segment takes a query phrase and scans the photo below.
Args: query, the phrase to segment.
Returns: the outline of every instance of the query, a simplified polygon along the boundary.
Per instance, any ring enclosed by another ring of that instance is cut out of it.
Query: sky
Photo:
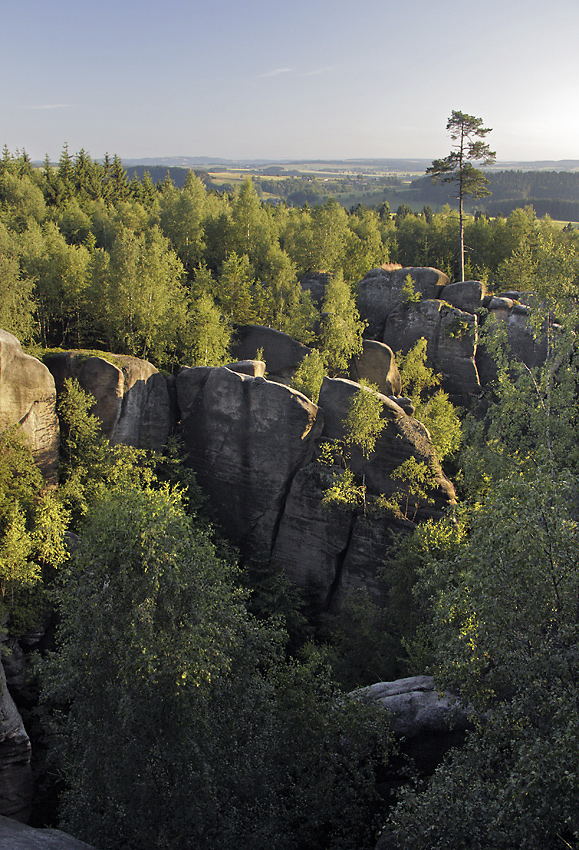
[[[438,158],[451,151],[445,124],[453,109],[479,117],[494,131],[485,138],[501,161],[579,159],[579,110],[577,100],[579,73],[579,0],[385,0],[99,0],[0,0],[0,131],[0,146],[6,144],[11,152],[24,148],[33,159],[58,159],[65,142],[71,154],[85,148],[93,158],[116,154],[125,159],[171,156],[207,156],[234,159],[273,159]]]

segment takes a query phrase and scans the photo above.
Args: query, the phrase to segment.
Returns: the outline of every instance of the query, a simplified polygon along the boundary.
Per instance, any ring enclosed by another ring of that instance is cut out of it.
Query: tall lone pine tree
[[[487,167],[496,161],[496,154],[483,139],[492,129],[483,127],[483,119],[454,110],[445,127],[454,143],[453,149],[449,155],[441,159],[434,160],[431,166],[425,172],[432,175],[433,182],[457,184],[460,221],[460,280],[465,279],[464,258],[464,212],[463,208],[464,198],[468,196],[478,198],[489,196],[490,192],[487,187],[489,182],[481,170],[474,166],[473,161]]]

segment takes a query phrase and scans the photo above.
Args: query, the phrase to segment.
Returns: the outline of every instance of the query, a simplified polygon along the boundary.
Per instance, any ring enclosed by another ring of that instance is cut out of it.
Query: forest
[[[480,331],[497,367],[493,385],[464,407],[454,408],[420,347],[398,358],[403,391],[433,436],[444,470],[456,487],[457,503],[437,519],[404,518],[405,528],[381,571],[389,603],[381,609],[364,593],[353,594],[339,612],[323,612],[288,581],[239,555],[209,518],[206,500],[174,439],[163,454],[110,445],[101,435],[89,398],[71,381],[59,401],[61,452],[58,488],[47,487],[17,429],[0,436],[0,602],[9,637],[16,641],[50,608],[58,612],[55,643],[30,663],[38,700],[27,710],[42,742],[37,767],[38,823],[57,825],[102,850],[181,850],[230,847],[329,850],[345,848],[544,850],[579,847],[579,577],[577,335],[579,328],[579,230],[557,224],[528,205],[504,214],[465,217],[465,280],[482,281],[490,293],[532,293],[531,327],[547,353],[534,369],[512,359],[502,323],[487,322]],[[34,167],[25,153],[5,150],[0,163],[0,325],[38,359],[62,349],[131,355],[148,360],[169,376],[184,367],[228,364],[237,327],[252,324],[274,327],[313,349],[293,385],[315,402],[323,375],[342,376],[361,347],[364,327],[356,306],[357,285],[372,268],[432,267],[458,279],[459,215],[448,206],[416,212],[406,205],[344,208],[331,197],[317,206],[263,203],[250,179],[231,192],[213,189],[191,171],[180,189],[168,177],[156,185],[147,173],[129,180],[119,156],[96,161],[86,152],[63,152],[58,166]],[[395,797],[385,796],[379,781],[398,753],[384,710],[350,693],[388,676],[393,669],[400,677],[427,673],[470,708],[471,726],[463,746],[451,750],[432,775],[405,782]],[[350,410],[351,443],[372,454],[377,416],[362,394]],[[322,300],[304,282],[322,276],[325,284]],[[405,299],[419,298],[409,285]]]

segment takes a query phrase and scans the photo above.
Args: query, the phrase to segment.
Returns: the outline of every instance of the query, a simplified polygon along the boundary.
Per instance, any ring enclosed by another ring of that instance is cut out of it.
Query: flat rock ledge
[[[451,730],[465,730],[468,726],[468,710],[460,706],[453,694],[440,692],[435,685],[433,677],[424,675],[375,684],[355,692],[369,699],[379,701],[391,715],[391,729],[397,737],[412,738],[422,734],[447,733]]]
[[[56,829],[42,829],[34,828],[0,815],[0,847],[4,850],[98,850],[92,846]]]

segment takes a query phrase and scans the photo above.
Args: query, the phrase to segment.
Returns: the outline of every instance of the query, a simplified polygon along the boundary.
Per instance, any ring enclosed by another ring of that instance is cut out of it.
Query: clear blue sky
[[[95,159],[108,152],[127,159],[148,156],[215,156],[229,158],[290,158],[440,157],[450,148],[444,125],[453,108],[481,117],[494,130],[487,139],[500,160],[579,159],[579,108],[577,97],[579,74],[579,0],[437,0],[149,0],[0,0],[1,140],[12,152],[24,146],[32,158],[57,157],[66,141],[72,154],[83,146]]]

